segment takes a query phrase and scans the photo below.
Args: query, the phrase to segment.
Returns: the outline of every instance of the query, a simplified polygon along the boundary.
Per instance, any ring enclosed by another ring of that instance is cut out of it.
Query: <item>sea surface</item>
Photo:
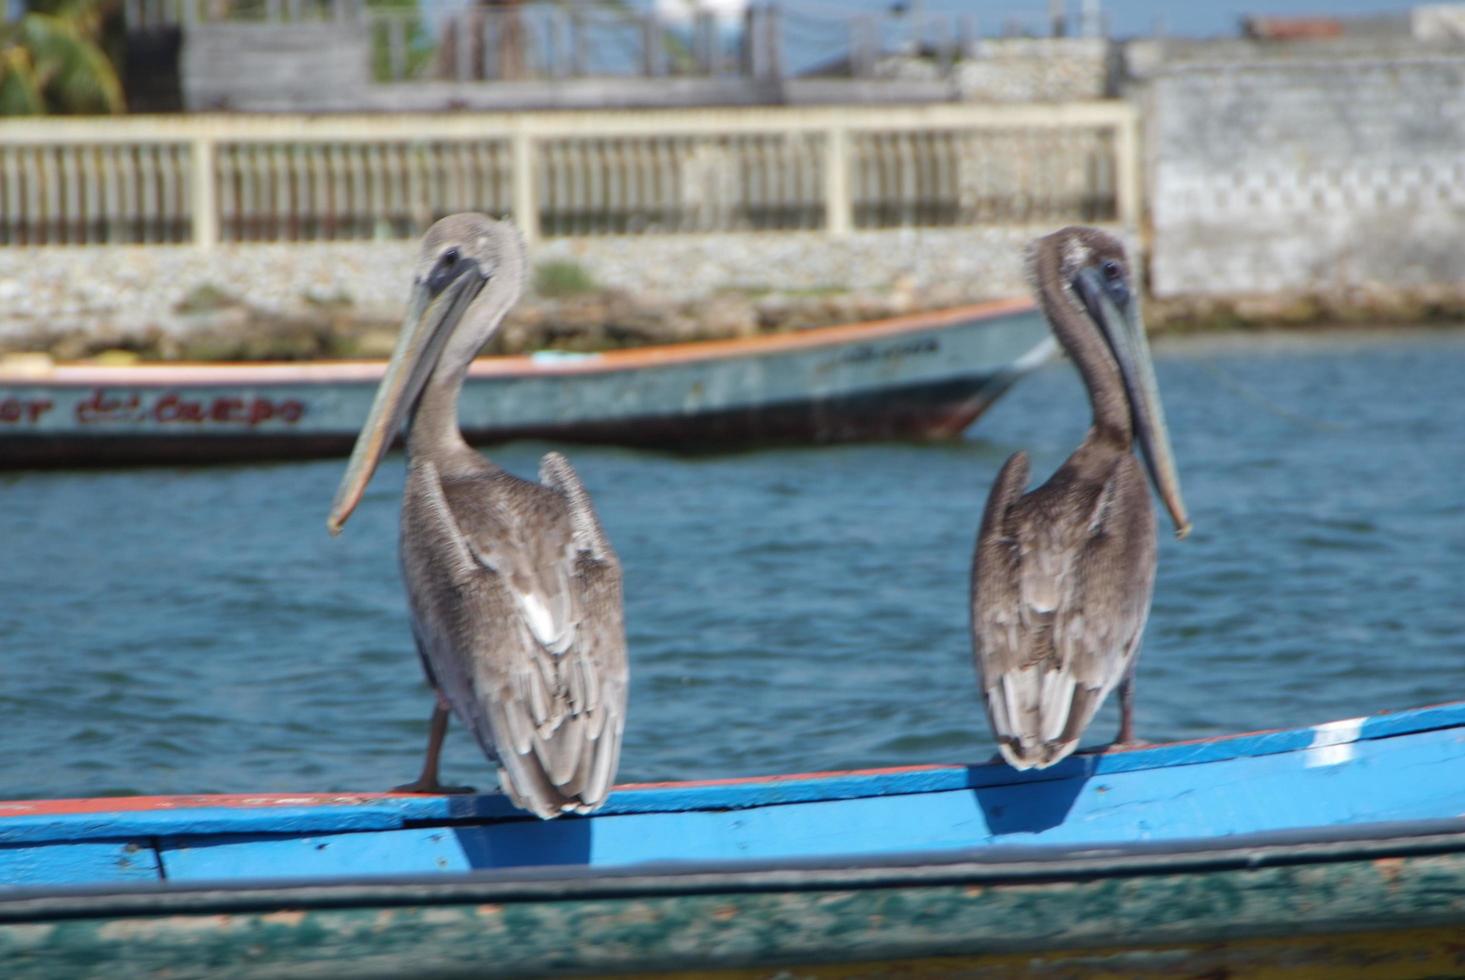
[[[0,475],[0,797],[383,789],[416,775],[431,703],[411,645],[394,549],[402,460],[390,458],[342,537],[329,538],[323,525],[342,462]],[[960,442],[938,445],[887,444],[690,457],[571,446],[570,450],[624,563],[633,679],[622,780],[682,779],[989,758],[993,750],[969,658],[967,577],[976,526],[992,479],[1009,453],[1025,447],[1044,477],[1084,436],[1088,408],[1073,368],[1059,362],[1021,383]],[[1465,697],[1465,331],[1399,335],[1251,336],[1158,345],[1158,372],[1195,533],[1182,543],[1163,533],[1158,583],[1137,680],[1138,735],[1156,741],[1322,721]],[[456,728],[449,736],[444,778],[491,788],[494,775]],[[494,458],[527,476],[546,445],[500,446]],[[1110,703],[1089,733],[1092,744],[1112,738],[1116,712]]]

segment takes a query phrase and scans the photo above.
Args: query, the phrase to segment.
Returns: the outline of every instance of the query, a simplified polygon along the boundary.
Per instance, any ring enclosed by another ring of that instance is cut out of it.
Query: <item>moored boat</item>
[[[545,822],[525,818],[499,796],[436,797],[366,794],[96,799],[0,803],[0,960],[8,977],[139,974],[278,976],[470,976],[658,972],[737,976],[1003,976],[1020,969],[1048,975],[1421,976],[1458,974],[1465,909],[1465,702],[1297,729],[1074,756],[1045,771],[1019,773],[1004,765],[944,766],[619,787],[596,815]]]
[[[1022,374],[1040,364],[1055,350],[1044,321],[1027,301],[1015,299],[887,320],[745,339],[672,345],[590,354],[553,353],[479,359],[470,370],[460,408],[462,430],[478,444],[526,438],[677,448],[715,448],[764,443],[823,443],[863,439],[952,437],[962,432]],[[28,362],[24,367],[0,367],[0,467],[272,459],[343,455],[349,451],[385,367],[379,362],[204,365],[50,365]]]

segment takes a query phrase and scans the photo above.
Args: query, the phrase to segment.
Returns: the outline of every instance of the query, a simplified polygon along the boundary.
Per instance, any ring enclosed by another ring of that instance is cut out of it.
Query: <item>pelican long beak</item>
[[[364,426],[359,435],[332,504],[326,527],[337,535],[361,499],[370,480],[437,365],[447,341],[485,281],[479,275],[461,275],[434,298],[425,283],[415,284],[399,339],[378,390]]]
[[[1122,310],[1111,298],[1098,270],[1090,268],[1082,271],[1078,277],[1082,299],[1090,314],[1103,332],[1118,363],[1147,470],[1156,490],[1171,516],[1177,538],[1186,538],[1191,528],[1182,496],[1143,321],[1135,298],[1130,298]]]

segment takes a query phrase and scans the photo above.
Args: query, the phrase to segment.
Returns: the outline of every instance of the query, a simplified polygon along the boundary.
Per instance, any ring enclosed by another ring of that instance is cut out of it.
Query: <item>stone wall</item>
[[[1150,285],[1157,296],[1408,290],[1465,281],[1465,50],[1398,44],[1383,53],[1365,46],[1297,45],[1251,53],[1234,42],[1224,49],[1191,46],[1180,55],[1147,64],[1148,84],[1137,93],[1145,108],[1151,245]]]
[[[196,331],[265,329],[271,319],[367,329],[394,328],[401,317],[415,242],[222,246],[207,251],[185,246],[0,249],[0,350],[53,349],[74,356],[112,346],[159,348],[157,338],[183,340]],[[605,292],[629,298],[641,311],[681,303],[671,320],[674,340],[738,331],[721,322],[744,314],[719,310],[715,297],[736,294],[759,301],[763,325],[808,322],[802,315],[785,316],[761,307],[846,294],[855,302],[834,302],[824,320],[864,317],[1024,293],[1022,257],[1026,241],[1047,228],[862,232],[835,239],[820,233],[699,235],[550,240],[532,249],[531,263],[574,262]],[[592,309],[575,314],[588,322],[596,317]]]

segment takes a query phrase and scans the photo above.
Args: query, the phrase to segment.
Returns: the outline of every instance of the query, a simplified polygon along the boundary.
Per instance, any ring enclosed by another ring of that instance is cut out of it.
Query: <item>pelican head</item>
[[[1147,472],[1170,515],[1178,538],[1185,538],[1191,527],[1184,504],[1131,269],[1122,244],[1111,235],[1094,228],[1068,227],[1038,240],[1033,253],[1034,278],[1059,340],[1078,364],[1092,390],[1102,373],[1091,362],[1098,358],[1109,359],[1120,377],[1134,435],[1138,438]]]
[[[332,534],[338,533],[360,500],[366,486],[404,421],[411,417],[428,382],[460,386],[473,357],[489,339],[520,294],[525,262],[523,240],[514,226],[473,212],[448,216],[435,223],[424,236],[416,263],[406,317],[396,346],[336,494],[327,523]]]

